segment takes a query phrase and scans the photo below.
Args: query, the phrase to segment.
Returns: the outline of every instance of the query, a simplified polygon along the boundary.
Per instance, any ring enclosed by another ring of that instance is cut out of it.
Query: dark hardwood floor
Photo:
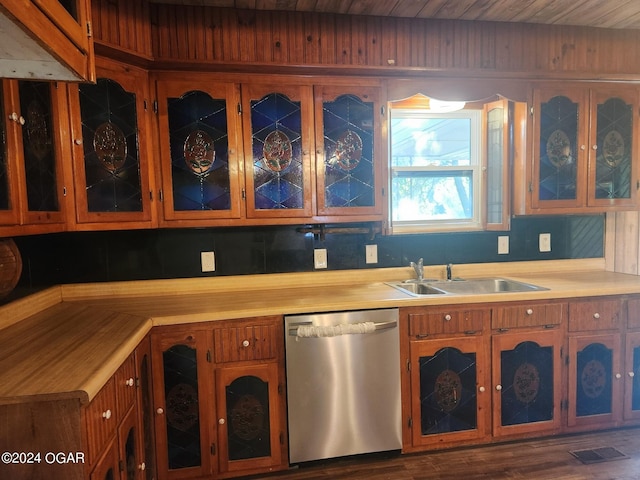
[[[640,480],[640,427],[618,430],[556,437],[426,453],[380,457],[366,455],[311,463],[288,471],[254,477],[269,480],[351,480],[355,479],[378,480],[427,480],[436,479],[477,480],[521,479],[532,480]],[[570,451],[598,448],[613,447],[627,456],[627,458],[586,465],[573,456]]]

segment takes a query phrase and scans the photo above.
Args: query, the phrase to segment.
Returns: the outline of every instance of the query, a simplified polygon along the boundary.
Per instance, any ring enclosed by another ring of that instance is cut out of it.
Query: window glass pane
[[[419,118],[415,116],[408,117],[392,119],[392,166],[459,166],[471,164],[471,118]]]
[[[403,172],[395,173],[392,182],[392,221],[452,220],[469,220],[473,218],[473,194],[472,171],[463,171],[454,173],[428,172],[409,174]]]

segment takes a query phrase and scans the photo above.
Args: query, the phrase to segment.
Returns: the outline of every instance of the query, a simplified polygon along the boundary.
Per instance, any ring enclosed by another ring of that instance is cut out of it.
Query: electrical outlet
[[[498,236],[498,253],[499,255],[508,254],[509,252],[509,236]]]
[[[213,250],[208,252],[201,252],[201,266],[202,272],[215,272],[215,256]]]
[[[327,250],[325,249],[314,249],[314,268],[317,269],[326,269],[327,267]]]
[[[551,234],[549,233],[540,233],[539,236],[539,251],[542,252],[550,252],[551,250]]]
[[[365,257],[366,264],[373,264],[378,263],[377,249],[377,245],[375,244],[371,244],[373,245],[367,245],[365,246],[366,250]]]

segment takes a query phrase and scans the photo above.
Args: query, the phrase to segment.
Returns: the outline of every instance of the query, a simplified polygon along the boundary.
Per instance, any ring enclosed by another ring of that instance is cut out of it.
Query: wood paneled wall
[[[186,61],[218,65],[248,64],[300,66],[374,67],[390,75],[396,70],[403,74],[416,70],[445,71],[510,72],[517,76],[616,78],[630,79],[640,71],[640,31],[529,24],[437,20],[292,12],[241,10],[214,7],[154,4],[150,5],[144,0],[93,0],[94,39],[99,43],[148,56],[159,62]]]

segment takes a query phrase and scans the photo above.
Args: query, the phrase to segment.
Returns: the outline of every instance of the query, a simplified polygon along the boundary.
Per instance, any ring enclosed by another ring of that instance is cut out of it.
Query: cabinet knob
[[[224,425],[225,424],[225,420],[224,418],[220,418],[218,421],[218,422],[220,425]]]
[[[134,379],[131,377],[125,381],[125,385],[131,387],[135,386],[134,385]]]
[[[138,467],[139,470],[142,471],[146,470],[146,464],[143,462],[139,464]]]
[[[619,373],[616,373],[615,376],[616,379],[619,379],[623,376]]]
[[[595,319],[599,319],[600,318],[600,314],[596,312],[596,313],[593,314],[593,318]]]
[[[497,391],[501,391],[502,389],[502,385],[498,384],[498,386],[497,384],[495,388]]]
[[[249,340],[245,340],[242,342],[242,346],[246,348],[247,346],[248,348],[250,344]]]
[[[482,394],[483,391],[484,393],[486,389],[484,388],[486,387],[481,386],[480,388],[479,386],[479,390]]]
[[[111,418],[112,414],[111,410],[109,409],[108,409],[102,413],[102,417],[107,420]]]
[[[584,150],[582,151],[586,150],[586,146],[585,145],[581,145],[580,148],[580,150]]]
[[[528,315],[532,315],[533,313],[533,309],[529,308],[526,310],[526,314]]]
[[[162,415],[164,412],[163,408],[157,408],[156,412],[157,414]]]
[[[451,316],[450,314],[446,314],[444,317],[445,322],[446,321],[450,321],[452,317]]]
[[[81,145],[83,144],[83,140],[80,138],[78,138],[74,140],[74,143],[77,145]]]
[[[628,376],[632,378],[636,375],[635,374],[632,370],[631,372],[628,372]]]
[[[594,144],[592,147],[593,150],[597,150],[598,147],[597,144]]]

